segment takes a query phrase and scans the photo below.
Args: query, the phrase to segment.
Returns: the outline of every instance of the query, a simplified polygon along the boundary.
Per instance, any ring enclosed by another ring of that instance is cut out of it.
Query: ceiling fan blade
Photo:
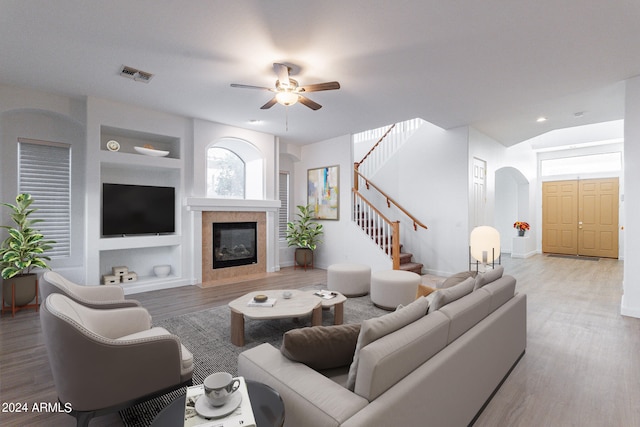
[[[330,90],[340,89],[340,84],[336,81],[331,81],[333,82],[328,82],[308,85],[302,86],[298,88],[298,92],[310,92]]]
[[[273,89],[268,88],[264,87],[260,87],[256,86],[239,84],[232,84],[229,86],[236,88],[258,89],[261,90],[273,91]]]
[[[317,110],[323,107],[319,104],[301,95],[299,95],[299,97],[298,101],[302,104],[310,108],[315,111],[316,110]]]
[[[275,63],[274,62],[273,67],[281,86],[285,87],[289,87],[290,84],[289,79],[289,69],[285,64]]]
[[[274,96],[273,98],[261,107],[260,108],[264,110],[267,109],[271,108],[273,106],[278,102]]]

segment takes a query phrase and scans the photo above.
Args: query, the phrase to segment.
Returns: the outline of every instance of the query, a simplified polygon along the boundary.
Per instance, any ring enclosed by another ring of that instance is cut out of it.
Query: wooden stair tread
[[[400,265],[399,269],[401,270],[414,272],[418,274],[421,274],[423,266],[423,264],[410,262],[411,263],[405,263]]]

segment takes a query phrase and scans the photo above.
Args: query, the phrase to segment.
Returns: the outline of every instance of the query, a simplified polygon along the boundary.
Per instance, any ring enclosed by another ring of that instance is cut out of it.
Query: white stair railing
[[[417,118],[394,124],[390,127],[384,127],[362,132],[353,135],[354,144],[377,141],[363,158],[356,164],[361,174],[368,178],[373,176],[388,159],[407,141],[424,122],[422,119]]]

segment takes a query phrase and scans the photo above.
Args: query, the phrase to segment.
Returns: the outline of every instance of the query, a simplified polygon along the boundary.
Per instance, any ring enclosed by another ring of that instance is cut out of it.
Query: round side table
[[[284,404],[281,397],[277,391],[268,385],[258,382],[250,380],[246,380],[248,393],[252,404],[252,408],[257,427],[282,427],[284,423]],[[158,414],[152,423],[152,427],[172,427],[184,425],[186,394],[175,399]]]

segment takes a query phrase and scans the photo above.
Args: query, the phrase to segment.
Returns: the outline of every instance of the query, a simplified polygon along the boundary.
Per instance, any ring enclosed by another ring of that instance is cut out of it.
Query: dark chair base
[[[193,385],[191,378],[189,380],[177,385],[131,400],[120,404],[105,408],[98,409],[94,411],[79,411],[71,410],[69,414],[76,418],[77,423],[76,424],[77,427],[88,427],[91,420],[95,417],[101,416],[116,412],[160,396],[175,390]]]

